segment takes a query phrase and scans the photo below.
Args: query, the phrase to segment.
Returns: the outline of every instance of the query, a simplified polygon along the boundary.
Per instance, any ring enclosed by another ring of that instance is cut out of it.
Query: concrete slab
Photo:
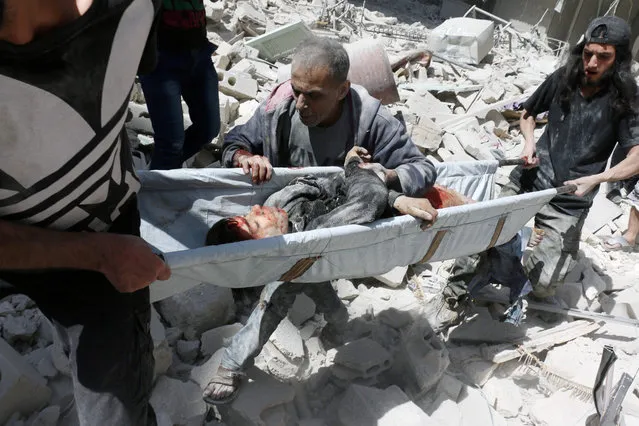
[[[202,335],[201,340],[201,347],[200,349],[203,355],[210,355],[216,352],[222,347],[226,346],[226,342],[236,334],[243,326],[241,323],[236,323],[232,324],[226,325],[204,332]]]
[[[359,296],[359,291],[355,287],[351,281],[344,279],[340,279],[332,282],[334,288],[337,292],[339,298],[343,300],[353,300]]]
[[[259,36],[246,41],[246,45],[258,49],[260,57],[269,61],[274,62],[290,55],[300,42],[313,35],[312,31],[308,27],[303,21],[296,21]]]
[[[35,411],[42,409],[49,401],[51,397],[51,391],[46,385],[47,381],[18,353],[4,340],[0,338],[0,424],[4,424],[14,413],[20,413],[24,415],[29,415]]]
[[[404,279],[408,269],[408,266],[399,266],[394,268],[386,273],[381,275],[375,276],[375,278],[383,283],[389,287],[394,288],[400,287],[403,283]]]
[[[384,390],[356,385],[351,385],[344,395],[338,411],[340,424],[344,426],[368,426],[372,425],[383,426],[395,426],[400,424],[404,426],[422,426],[432,424],[428,415],[409,399],[407,395],[397,386],[391,386]]]
[[[392,366],[392,361],[391,354],[376,342],[368,338],[363,338],[358,340],[351,342],[339,348],[335,357],[335,363],[351,369],[360,372],[362,377],[373,377]]]
[[[304,347],[298,328],[287,318],[285,318],[279,325],[278,327],[271,337],[270,340],[277,348],[280,352],[290,360],[296,362],[300,362],[304,357]]]

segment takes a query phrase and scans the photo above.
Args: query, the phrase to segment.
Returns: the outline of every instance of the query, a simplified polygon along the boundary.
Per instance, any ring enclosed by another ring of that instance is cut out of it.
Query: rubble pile
[[[151,399],[160,425],[302,426],[435,425],[581,425],[596,410],[591,395],[604,344],[614,346],[618,357],[613,384],[626,372],[634,376],[639,348],[638,329],[619,321],[595,322],[573,316],[553,316],[531,309],[520,328],[497,321],[504,308],[500,303],[478,302],[470,319],[440,335],[428,321],[441,305],[440,294],[453,260],[396,269],[382,276],[359,280],[337,280],[332,283],[350,313],[343,346],[327,349],[318,336],[325,322],[312,301],[301,294],[248,373],[243,388],[235,402],[213,409],[202,401],[201,392],[218,367],[225,344],[240,328],[252,306],[244,300],[234,300],[231,290],[202,285],[156,304],[151,323],[155,360],[155,385]],[[233,126],[245,123],[277,83],[287,79],[289,55],[297,43],[310,34],[333,37],[354,48],[363,40],[375,40],[386,52],[397,101],[387,106],[402,120],[415,143],[434,162],[517,158],[524,144],[518,126],[522,102],[561,62],[562,46],[550,47],[543,34],[518,32],[505,23],[482,20],[463,27],[463,40],[453,48],[435,41],[445,38],[446,21],[438,17],[439,4],[420,2],[418,13],[397,2],[353,2],[341,0],[223,0],[206,3],[210,40],[219,46],[213,57],[218,73],[222,130],[219,137],[187,164],[193,167],[217,167],[224,136]],[[74,425],[74,411],[69,363],[47,320],[26,296],[13,296],[0,301],[0,425]],[[639,320],[639,268],[632,253],[602,251],[599,237],[623,232],[628,222],[628,207],[610,202],[601,190],[584,229],[579,259],[556,298],[568,309]],[[146,168],[154,134],[140,88],[137,84],[131,99],[128,126],[137,167]],[[626,425],[639,424],[639,391],[634,387],[622,404]],[[503,185],[511,168],[503,167],[496,183]],[[380,3],[393,12],[386,15],[377,10]],[[187,108],[183,103],[185,126],[190,125]],[[422,21],[410,23],[418,15]]]

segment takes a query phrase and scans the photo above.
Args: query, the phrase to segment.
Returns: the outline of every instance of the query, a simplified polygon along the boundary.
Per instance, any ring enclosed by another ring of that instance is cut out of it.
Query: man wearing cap
[[[611,16],[597,18],[590,24],[583,39],[575,46],[566,64],[550,75],[525,104],[520,124],[525,143],[522,154],[527,165],[515,169],[510,176],[510,183],[503,188],[501,196],[515,195],[523,192],[536,191],[572,184],[578,185],[576,193],[558,195],[535,216],[535,228],[540,238],[531,240],[535,245],[524,267],[533,286],[533,295],[540,299],[553,296],[568,271],[578,251],[582,228],[600,183],[623,180],[639,173],[639,123],[637,119],[637,86],[631,74],[630,28],[621,18]],[[474,274],[477,262],[458,258],[445,293],[451,305],[463,298],[465,285]],[[605,171],[607,161],[617,143],[628,152],[626,158],[615,166]],[[535,115],[548,111],[548,125],[538,142],[534,139]]]

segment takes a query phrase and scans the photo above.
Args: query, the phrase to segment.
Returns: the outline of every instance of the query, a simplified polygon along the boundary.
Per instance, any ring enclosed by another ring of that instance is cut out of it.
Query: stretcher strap
[[[284,282],[291,281],[298,278],[304,274],[320,257],[319,256],[300,259],[293,267],[281,276],[279,280]]]
[[[496,226],[494,233],[488,246],[487,249],[489,249],[495,246],[500,236],[504,226],[507,216],[501,216]]]
[[[444,237],[448,230],[439,230],[436,234],[428,250],[424,256],[419,263],[424,263],[429,261],[433,257],[441,243]]]

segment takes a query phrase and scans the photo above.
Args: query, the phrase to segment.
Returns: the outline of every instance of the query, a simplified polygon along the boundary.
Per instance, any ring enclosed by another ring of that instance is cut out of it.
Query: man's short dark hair
[[[239,226],[237,218],[231,217],[229,218],[225,218],[220,220],[213,225],[208,232],[206,238],[206,246],[225,244],[253,239],[252,236]]]
[[[350,65],[350,61],[347,53],[341,43],[332,39],[321,37],[310,37],[299,44],[294,53],[292,61],[294,65],[300,65],[306,68],[311,68],[320,66],[324,66],[329,69],[331,77],[336,83],[340,84],[347,81]]]

